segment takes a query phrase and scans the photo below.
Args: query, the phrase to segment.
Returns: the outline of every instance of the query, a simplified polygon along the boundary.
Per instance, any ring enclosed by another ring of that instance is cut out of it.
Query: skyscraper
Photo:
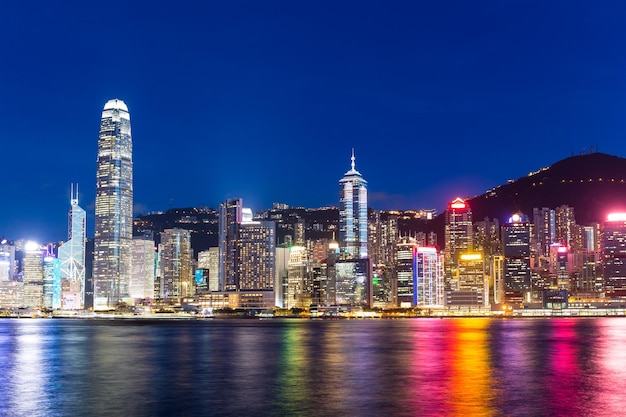
[[[154,241],[146,236],[133,237],[132,256],[132,271],[129,286],[129,295],[135,299],[150,299],[154,298],[155,278],[155,261],[156,257]]]
[[[164,230],[161,234],[161,242],[159,246],[160,260],[160,269],[161,291],[160,298],[180,298],[195,295],[193,261],[193,254],[191,246],[191,235],[190,231],[177,228]]]
[[[71,206],[68,217],[68,240],[61,245],[58,250],[58,257],[61,267],[61,285],[63,289],[61,296],[61,301],[63,309],[84,309],[85,271],[86,220],[86,212],[78,204],[78,189],[74,190],[73,184],[70,193],[70,204]]]
[[[622,298],[626,297],[626,213],[610,213],[603,225],[603,235],[602,254],[604,261],[604,281],[607,298]]]
[[[43,307],[43,252],[41,247],[38,243],[29,241],[24,246],[23,271],[23,281],[24,287],[23,306],[25,307],[38,309]]]
[[[242,221],[242,215],[243,203],[241,198],[227,200],[219,205],[219,228],[218,232],[219,244],[219,290],[224,291],[237,290],[237,278],[236,274],[237,270],[237,242],[238,226]]]
[[[504,299],[505,303],[518,304],[528,299],[531,288],[530,248],[531,226],[526,215],[519,214],[515,214],[510,217],[508,222],[503,225],[502,238],[503,242],[504,268]]]
[[[129,282],[131,270],[132,224],[133,196],[132,145],[130,118],[127,106],[122,100],[112,99],[105,104],[101,119],[98,146],[95,210],[94,260],[93,267],[94,299],[94,309],[104,309],[115,307],[118,303],[129,300]]]
[[[445,241],[444,268],[445,286],[447,291],[458,289],[456,283],[457,270],[460,253],[469,252],[473,250],[473,235],[472,212],[467,202],[460,198],[456,198],[448,206],[445,213]]]
[[[355,157],[353,150],[351,160],[351,169],[345,173],[339,182],[340,188],[339,241],[341,251],[344,258],[351,259],[363,259],[368,258],[367,243],[368,239],[367,208],[367,182],[360,173],[355,168]]]

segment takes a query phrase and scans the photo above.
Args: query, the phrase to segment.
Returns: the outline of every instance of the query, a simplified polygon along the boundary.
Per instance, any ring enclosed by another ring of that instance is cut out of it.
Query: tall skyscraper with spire
[[[368,258],[367,241],[368,241],[367,206],[367,182],[363,177],[361,173],[355,169],[355,157],[353,148],[351,159],[351,169],[345,173],[339,182],[340,193],[339,234],[339,239],[340,249],[344,258],[353,259],[363,259]]]
[[[105,104],[102,114],[99,133],[97,167],[93,277],[94,289],[94,309],[105,309],[115,307],[118,303],[128,300],[129,281],[131,273],[133,186],[132,142],[130,117],[127,106],[122,100],[112,99]]]
[[[58,250],[58,258],[60,262],[62,307],[65,309],[80,309],[84,308],[85,278],[85,257],[86,235],[86,212],[78,204],[78,185],[74,191],[74,185],[72,184],[70,199],[71,206],[68,218],[69,221],[68,240],[61,245]]]
[[[351,163],[351,169],[345,173],[339,182],[340,197],[339,216],[339,258],[335,265],[334,290],[334,298],[332,302],[336,304],[370,306],[372,301],[371,267],[368,256],[368,222],[367,199],[367,182],[355,168],[355,161],[354,150],[352,150]]]

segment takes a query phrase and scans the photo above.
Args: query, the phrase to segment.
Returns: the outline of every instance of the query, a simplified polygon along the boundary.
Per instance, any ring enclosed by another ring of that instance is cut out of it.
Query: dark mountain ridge
[[[583,225],[604,221],[608,212],[618,210],[626,210],[626,159],[601,153],[593,153],[566,158],[546,168],[543,168],[517,180],[490,190],[469,200],[475,222],[486,217],[497,218],[504,222],[512,213],[519,212],[532,216],[532,210],[536,207],[555,208],[562,205],[574,206],[577,223]]]

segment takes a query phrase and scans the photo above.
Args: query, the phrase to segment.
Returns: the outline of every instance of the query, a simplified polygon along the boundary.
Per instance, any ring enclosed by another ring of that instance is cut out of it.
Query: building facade
[[[339,242],[342,255],[344,259],[363,259],[368,258],[368,228],[367,197],[367,182],[363,177],[360,172],[355,169],[355,157],[353,151],[351,159],[351,169],[345,173],[339,182],[340,192],[339,233]]]
[[[129,301],[129,283],[131,271],[131,257],[133,217],[133,177],[132,144],[130,117],[127,106],[122,100],[112,99],[105,104],[102,114],[98,146],[95,211],[94,260],[93,266],[94,310],[114,308],[119,302]]]
[[[68,240],[61,245],[58,250],[58,258],[60,263],[61,283],[62,292],[61,297],[61,304],[63,309],[83,309],[85,306],[84,302],[85,298],[85,259],[86,237],[86,212],[78,205],[78,189],[74,190],[73,184],[70,193],[70,210],[68,216]]]

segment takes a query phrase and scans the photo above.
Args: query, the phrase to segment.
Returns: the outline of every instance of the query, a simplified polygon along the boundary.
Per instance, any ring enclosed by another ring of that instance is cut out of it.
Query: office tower
[[[360,172],[355,169],[355,158],[353,149],[351,160],[351,169],[345,173],[339,182],[340,194],[339,235],[339,243],[342,254],[345,259],[363,259],[368,258],[367,244],[368,240],[367,186],[367,182],[363,177]]]
[[[305,243],[305,220],[303,219],[298,219],[296,223],[294,225],[294,241],[296,246],[303,246]]]
[[[520,304],[529,299],[531,286],[530,251],[530,224],[526,216],[521,214],[515,214],[510,217],[508,222],[503,225],[502,237],[503,243],[504,269],[504,302],[511,304]]]
[[[12,242],[10,242],[6,239],[2,239],[0,242],[0,282],[5,282],[14,280],[15,268],[15,247]]]
[[[68,240],[61,245],[58,250],[58,259],[60,263],[61,283],[62,288],[61,303],[63,309],[83,309],[85,296],[85,258],[86,236],[86,212],[78,204],[78,188],[72,185],[70,192],[70,210],[68,216]]]
[[[485,307],[489,305],[488,288],[488,281],[485,272],[485,264],[483,254],[476,252],[467,252],[465,253],[460,253],[458,258],[455,278],[456,285],[456,289],[451,291],[446,291],[446,305],[451,306],[480,307]]]
[[[129,286],[129,294],[132,299],[153,299],[155,294],[154,292],[155,284],[155,244],[153,240],[147,237],[142,236],[140,237],[134,237],[132,241],[132,252],[131,275]]]
[[[610,213],[603,225],[603,238],[602,253],[604,261],[604,285],[607,298],[622,298],[626,297],[626,213]]]
[[[577,295],[590,298],[596,298],[604,293],[604,280],[602,274],[602,253],[600,250],[594,251],[585,249],[576,254],[576,264],[580,266],[580,272],[575,278],[575,291]]]
[[[553,272],[556,279],[556,289],[569,291],[567,293],[572,293],[572,286],[570,273],[571,271],[572,263],[571,259],[573,255],[566,246],[555,246],[552,250],[556,250],[555,262],[552,263],[553,267]]]
[[[312,282],[308,278],[308,258],[306,248],[302,246],[292,246],[290,250],[288,266],[287,291],[287,295],[285,299],[285,308],[308,308],[311,303]]]
[[[599,251],[601,247],[601,238],[600,240],[601,232],[601,227],[599,223],[592,223],[591,225],[583,227],[583,249],[590,251]]]
[[[412,306],[414,301],[414,287],[416,271],[416,259],[417,245],[414,240],[405,238],[396,244],[396,260],[395,264],[396,280],[396,294],[397,306],[404,308],[408,308]]]
[[[468,252],[473,250],[473,235],[472,212],[467,202],[460,198],[457,198],[448,204],[445,214],[445,235],[444,274],[446,291],[457,290],[455,279],[457,272],[457,266],[460,253]]]
[[[94,294],[94,309],[106,309],[115,307],[120,302],[129,301],[128,287],[131,270],[131,262],[133,199],[133,179],[132,144],[130,118],[127,106],[122,100],[112,99],[105,104],[102,114],[98,146],[96,193],[95,204],[95,226],[93,276]]]
[[[237,259],[236,278],[235,283],[237,291],[273,291],[275,278],[275,243],[276,235],[274,221],[243,221],[238,225],[237,240]]]
[[[533,240],[534,252],[540,256],[546,258],[548,258],[550,254],[550,245],[556,241],[556,215],[555,210],[543,207],[545,208],[533,208]]]
[[[23,268],[22,266],[24,289],[23,306],[28,308],[41,309],[43,305],[43,252],[39,244],[31,241],[25,243],[24,248]]]
[[[574,212],[574,208],[565,205],[555,208],[556,230],[555,242],[568,247],[575,251],[578,249],[576,240],[577,234],[575,217]]]
[[[85,293],[84,302],[85,302],[84,307],[86,309],[93,309],[94,296],[93,291],[93,271],[94,249],[94,237],[86,239],[85,252],[85,288],[84,295]]]
[[[495,304],[499,304],[504,303],[505,298],[504,295],[505,291],[504,278],[504,257],[500,255],[493,256],[491,261],[490,276],[490,281],[492,286],[493,300]]]
[[[483,221],[474,223],[473,238],[473,243],[474,251],[482,253],[486,259],[492,255],[498,254],[501,250],[500,231],[500,224],[498,219],[489,219],[487,216]]]
[[[237,249],[237,239],[238,225],[242,220],[242,198],[227,200],[219,205],[219,228],[218,232],[219,246],[219,285],[221,291],[232,291],[237,290],[236,273]]]
[[[397,215],[382,213],[378,210],[372,210],[369,217],[369,234],[368,232],[369,245],[368,254],[373,265],[382,265],[391,266],[394,264],[395,250],[395,245],[399,238],[398,219]]]
[[[335,284],[334,297],[338,304],[365,306],[370,306],[372,302],[371,269],[368,257],[368,233],[367,182],[355,168],[355,158],[353,149],[351,159],[351,169],[344,174],[339,183],[340,189],[339,222],[339,240],[340,258],[329,272],[334,275],[327,282]]]
[[[219,247],[210,247],[208,250],[199,252],[198,255],[198,261],[197,268],[203,271],[203,275],[206,281],[207,291],[214,292],[219,290]]]
[[[275,306],[282,308],[286,308],[286,301],[288,290],[288,277],[290,253],[290,247],[286,245],[281,245],[276,248],[276,253],[275,258],[276,262],[275,267],[275,279],[274,283],[275,295]]]
[[[329,271],[329,284],[334,282],[335,292],[334,297],[336,304],[343,305],[368,307],[372,305],[371,292],[370,268],[368,259],[355,259],[351,260],[345,259],[338,259],[334,265],[334,272]]]
[[[444,302],[444,296],[443,267],[442,258],[435,247],[424,247],[420,246],[416,248],[415,259],[416,270],[414,276],[414,296],[413,305],[420,307],[438,308],[443,306]]]
[[[159,245],[159,250],[160,258],[159,262],[160,272],[160,281],[161,298],[180,298],[193,296],[195,293],[194,281],[193,254],[191,247],[191,235],[189,231],[183,229],[175,228],[164,230],[161,234],[161,242]]]
[[[61,276],[61,264],[59,259],[55,257],[50,248],[48,248],[43,258],[43,306],[47,309],[61,309],[61,291],[62,287]]]

